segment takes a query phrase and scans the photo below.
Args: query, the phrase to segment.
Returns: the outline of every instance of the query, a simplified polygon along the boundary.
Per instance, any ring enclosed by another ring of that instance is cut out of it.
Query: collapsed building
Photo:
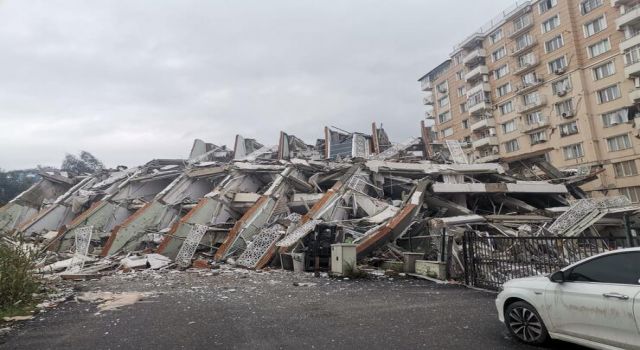
[[[482,236],[525,237],[547,236],[572,237],[586,234],[617,237],[635,236],[634,224],[640,207],[624,197],[588,199],[579,186],[596,178],[597,172],[563,173],[541,158],[520,160],[511,164],[487,163],[469,163],[456,142],[432,143],[430,131],[422,124],[420,135],[399,143],[391,143],[383,129],[374,123],[369,134],[324,127],[324,137],[311,146],[296,136],[281,132],[277,144],[271,147],[237,134],[233,149],[196,140],[187,159],[158,159],[138,167],[69,178],[58,175],[43,175],[42,181],[0,209],[2,235],[27,239],[44,245],[56,259],[65,259],[78,254],[107,259],[134,254],[160,254],[180,267],[190,267],[194,259],[233,263],[246,268],[259,269],[271,266],[291,268],[300,260],[305,270],[329,269],[332,244],[353,245],[357,262],[374,266],[387,266],[395,261],[408,262],[411,256],[439,262],[447,268],[440,278],[456,278],[465,271],[463,236],[470,231]]]

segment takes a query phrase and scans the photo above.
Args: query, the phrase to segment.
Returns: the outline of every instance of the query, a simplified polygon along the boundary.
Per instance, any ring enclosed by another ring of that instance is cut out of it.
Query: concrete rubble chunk
[[[173,267],[191,270],[196,266],[208,271],[224,264],[258,270],[271,267],[329,271],[331,244],[355,244],[358,263],[403,262],[404,256],[453,257],[445,261],[448,276],[459,277],[463,267],[461,261],[461,236],[470,231],[480,235],[517,236],[576,236],[596,233],[613,237],[625,237],[624,224],[629,217],[637,218],[640,208],[625,197],[587,198],[578,186],[595,178],[598,172],[584,170],[568,177],[543,159],[517,159],[517,163],[469,163],[459,143],[451,142],[445,144],[434,141],[423,123],[419,135],[400,143],[391,142],[383,128],[372,123],[370,133],[350,132],[334,127],[325,127],[323,136],[313,144],[282,131],[275,146],[267,146],[253,139],[237,135],[232,148],[196,139],[186,159],[156,159],[137,167],[102,170],[96,174],[73,177],[56,171],[43,173],[41,180],[0,209],[0,238],[19,237],[49,252],[37,271],[72,278],[97,277],[116,271],[162,270]]]

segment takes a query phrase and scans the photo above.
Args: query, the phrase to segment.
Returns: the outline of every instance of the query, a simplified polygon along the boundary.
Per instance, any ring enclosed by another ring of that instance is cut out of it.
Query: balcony
[[[638,32],[631,36],[626,38],[619,44],[619,48],[621,52],[623,52],[628,49],[639,44],[640,44],[640,32]]]
[[[487,56],[486,51],[485,49],[479,48],[472,51],[466,55],[463,59],[463,64],[467,66],[476,64],[482,60]]]
[[[482,76],[483,75],[488,75],[488,69],[486,65],[480,65],[465,74],[465,81],[467,82],[472,81]]]
[[[421,81],[421,87],[422,91],[432,90],[432,85],[430,80],[426,79],[422,80]]]
[[[468,107],[468,110],[469,114],[474,115],[480,115],[484,113],[486,111],[491,109],[491,106],[488,100],[484,101],[482,101],[473,105]]]
[[[629,97],[631,102],[636,103],[640,102],[640,89],[634,89],[629,92]]]
[[[472,142],[472,147],[475,149],[486,147],[497,146],[499,145],[498,138],[495,136],[488,136],[479,139]]]
[[[534,55],[534,58],[530,61],[516,67],[513,73],[513,74],[520,75],[524,74],[530,71],[540,64],[539,60]]]
[[[625,14],[621,15],[617,18],[615,20],[617,30],[621,30],[621,27],[627,25],[631,25],[640,22],[640,7],[638,7],[626,12]]]
[[[495,128],[496,124],[495,120],[492,118],[489,118],[478,121],[470,126],[470,129],[472,132],[489,128]]]
[[[426,105],[432,105],[434,104],[434,100],[433,95],[430,94],[423,97],[423,104]]]
[[[527,93],[534,90],[538,87],[542,85],[544,83],[544,79],[538,77],[535,81],[526,83],[523,83],[517,86],[516,87],[516,93],[520,95],[523,94]]]
[[[546,105],[546,97],[544,96],[539,96],[537,99],[527,104],[518,105],[517,110],[518,113],[524,113],[541,107]]]
[[[489,92],[491,91],[491,88],[489,84],[484,82],[480,82],[482,83],[477,84],[469,89],[466,93],[467,98],[474,95],[475,94],[482,91]]]
[[[511,56],[515,56],[523,53],[534,47],[537,43],[537,39],[531,39],[526,43],[522,45],[513,47],[510,54]]]
[[[640,76],[640,60],[636,62],[632,62],[628,64],[624,67],[624,71],[626,78],[631,78],[636,76]]]
[[[432,111],[425,111],[425,118],[428,119],[434,119],[434,115],[433,115]]]
[[[549,118],[545,117],[543,119],[538,121],[539,122],[528,124],[529,123],[524,123],[522,127],[522,131],[526,133],[535,131],[540,129],[545,128],[550,126]]]
[[[512,38],[516,36],[525,32],[533,26],[533,21],[530,15],[527,19],[521,26],[517,28],[514,28],[506,34],[510,38]]]
[[[491,154],[475,159],[474,163],[486,163],[493,162],[497,161],[500,157],[499,153],[493,153],[495,154]]]

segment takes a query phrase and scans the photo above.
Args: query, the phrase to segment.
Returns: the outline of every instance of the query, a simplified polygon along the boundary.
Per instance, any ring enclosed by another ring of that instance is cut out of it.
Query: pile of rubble
[[[583,234],[624,235],[622,217],[626,213],[637,213],[640,208],[622,197],[589,200],[578,186],[597,176],[597,171],[567,175],[540,158],[518,161],[520,167],[489,163],[468,164],[458,143],[437,144],[430,141],[428,128],[422,128],[421,136],[392,145],[383,129],[373,124],[371,134],[349,132],[327,127],[322,138],[311,146],[295,136],[281,132],[278,144],[271,147],[237,135],[233,149],[196,140],[187,159],[158,159],[134,168],[120,167],[90,175],[42,172],[40,181],[0,209],[0,234],[5,242],[25,240],[47,252],[40,265],[42,273],[59,273],[69,278],[94,277],[116,269],[153,269],[205,267],[222,261],[250,269],[262,269],[269,266],[307,270],[326,270],[330,264],[332,243],[354,244],[359,264],[388,267],[411,256],[446,263],[448,278],[459,277],[464,267],[461,257],[461,239],[466,230],[483,235],[524,236],[548,235],[571,236]]]

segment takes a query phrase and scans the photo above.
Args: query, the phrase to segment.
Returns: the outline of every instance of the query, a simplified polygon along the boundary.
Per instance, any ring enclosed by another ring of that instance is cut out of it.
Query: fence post
[[[635,245],[634,238],[631,231],[629,215],[628,214],[624,214],[623,218],[626,235],[629,247],[634,247]]]
[[[462,246],[463,250],[463,265],[464,271],[465,285],[469,285],[469,269],[468,258],[469,260],[468,253],[468,247],[469,241],[468,237],[469,233],[468,231],[464,231],[463,238]]]

